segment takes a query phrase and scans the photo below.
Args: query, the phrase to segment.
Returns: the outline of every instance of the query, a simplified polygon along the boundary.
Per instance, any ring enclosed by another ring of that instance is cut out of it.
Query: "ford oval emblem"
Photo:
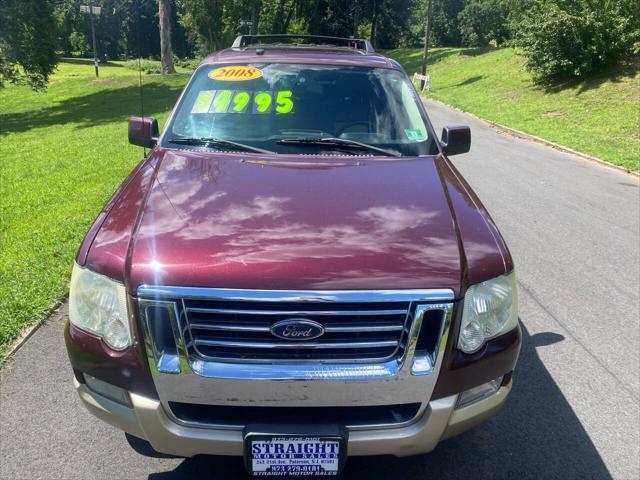
[[[311,340],[319,337],[324,334],[324,327],[319,323],[311,320],[294,318],[295,319],[288,319],[277,322],[271,326],[270,331],[276,337],[286,340],[300,341]]]

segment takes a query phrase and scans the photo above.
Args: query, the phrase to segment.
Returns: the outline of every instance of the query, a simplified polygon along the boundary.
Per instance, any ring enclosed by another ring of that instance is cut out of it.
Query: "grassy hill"
[[[546,90],[533,84],[530,75],[523,69],[523,59],[512,49],[461,49],[441,48],[432,50],[430,71],[431,89],[428,96],[484,118],[595,156],[634,171],[640,170],[640,60],[636,59],[611,68],[607,71],[584,80]],[[421,71],[422,49],[398,49],[384,52],[400,62],[409,74]]]

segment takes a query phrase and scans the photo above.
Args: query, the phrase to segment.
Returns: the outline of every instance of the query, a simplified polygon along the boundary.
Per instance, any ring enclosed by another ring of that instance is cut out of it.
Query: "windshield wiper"
[[[173,138],[168,140],[169,143],[198,146],[213,147],[218,147],[230,149],[237,149],[245,151],[260,153],[275,154],[276,152],[232,141],[215,138],[201,137],[202,138],[184,137],[179,138]]]
[[[398,153],[390,150],[381,148],[368,144],[346,139],[327,137],[321,137],[317,138],[299,138],[283,139],[275,142],[279,144],[290,145],[324,145],[332,147],[351,149],[366,150],[383,154],[388,156],[399,157],[402,155]]]

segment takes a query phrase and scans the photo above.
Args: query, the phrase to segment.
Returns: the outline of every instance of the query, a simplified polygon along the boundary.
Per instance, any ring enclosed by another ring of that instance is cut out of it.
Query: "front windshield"
[[[279,63],[251,63],[253,64],[209,65],[197,69],[163,138],[163,146],[186,148],[175,140],[208,138],[230,141],[279,153],[338,155],[376,155],[375,151],[345,150],[340,143],[357,142],[385,149],[400,155],[423,155],[436,153],[437,149],[428,128],[413,86],[402,72],[393,69],[324,65]],[[324,144],[307,140],[332,138],[344,141]],[[221,145],[207,144],[196,148],[219,150]]]

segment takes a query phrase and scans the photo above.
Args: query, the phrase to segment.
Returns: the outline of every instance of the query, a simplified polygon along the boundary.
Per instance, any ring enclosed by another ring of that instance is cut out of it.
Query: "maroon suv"
[[[105,206],[81,245],[73,270],[66,341],[79,395],[92,414],[149,443],[156,451],[182,456],[201,454],[244,455],[247,468],[256,475],[338,474],[348,455],[413,455],[431,451],[439,441],[470,428],[493,414],[507,398],[521,342],[513,261],[489,214],[447,157],[470,150],[468,127],[446,127],[438,140],[413,85],[398,63],[374,52],[368,41],[324,37],[242,36],[228,49],[205,58],[193,74],[160,135],[154,118],[131,118],[128,140],[151,149]]]

